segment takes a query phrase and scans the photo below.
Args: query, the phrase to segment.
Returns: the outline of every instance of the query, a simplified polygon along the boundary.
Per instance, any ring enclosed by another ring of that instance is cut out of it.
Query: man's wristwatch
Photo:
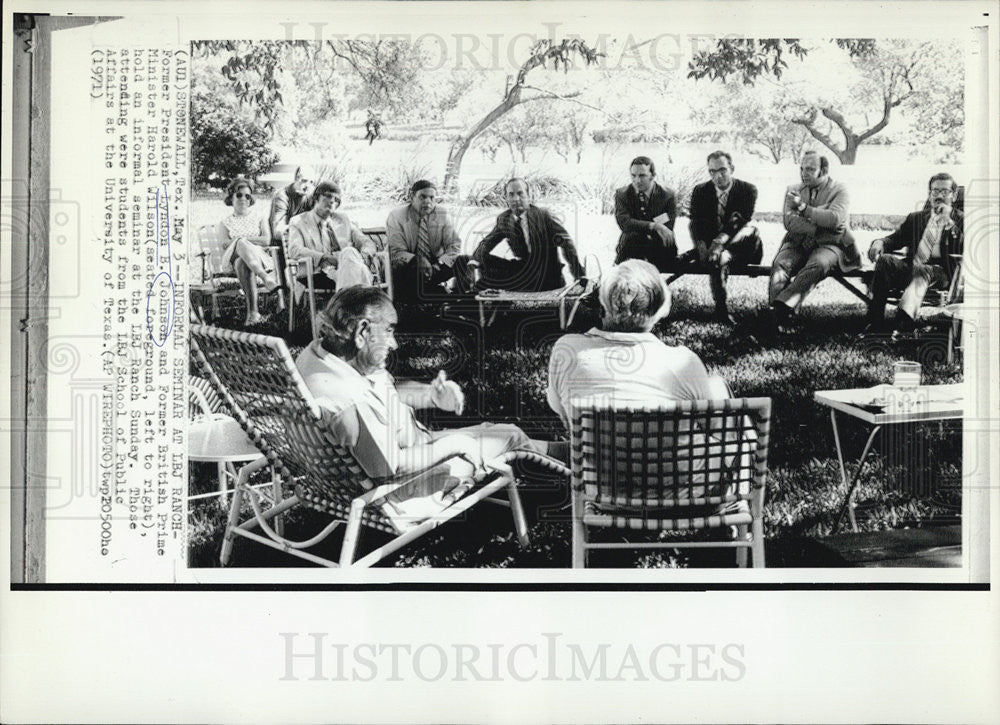
[[[807,205],[804,201],[801,201],[797,208],[797,212],[801,214],[806,209]]]

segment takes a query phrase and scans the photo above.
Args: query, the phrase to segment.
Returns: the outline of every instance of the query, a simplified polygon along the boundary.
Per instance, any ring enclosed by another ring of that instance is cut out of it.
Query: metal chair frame
[[[235,273],[225,273],[220,271],[224,247],[217,231],[217,225],[206,224],[197,229],[195,239],[200,251],[194,256],[201,257],[201,281],[188,286],[191,292],[209,295],[211,302],[212,319],[217,319],[220,314],[218,299],[222,297],[241,297],[245,294]],[[271,255],[275,271],[280,269],[279,247],[271,245],[263,248]],[[278,290],[278,309],[285,309],[284,292]],[[198,306],[197,315],[204,320],[204,311]],[[259,279],[254,279],[259,288],[261,284]]]
[[[191,325],[191,354],[265,457],[243,468],[237,481],[220,556],[223,566],[229,562],[235,537],[243,537],[326,567],[368,567],[484,500],[511,508],[514,527],[522,547],[529,544],[526,520],[510,464],[516,460],[530,460],[566,474],[569,470],[553,459],[533,453],[516,451],[490,462],[491,472],[478,478],[476,487],[437,515],[402,532],[381,512],[378,503],[392,492],[415,479],[434,466],[409,476],[387,480],[369,479],[353,456],[333,439],[324,416],[299,373],[283,339],[200,325]],[[302,541],[291,541],[269,525],[272,518],[300,505],[328,514],[334,519],[316,535]],[[265,510],[247,480],[256,469],[271,464],[286,484],[294,489],[294,494]],[[347,523],[339,559],[337,563],[307,551],[330,535],[342,523]],[[391,541],[358,558],[357,549],[362,525],[394,536]],[[244,500],[253,508],[253,518],[240,522]],[[508,502],[490,498],[505,490]]]
[[[771,398],[682,401],[655,406],[617,407],[603,401],[576,399],[571,402],[572,567],[585,568],[589,550],[736,547],[738,566],[744,567],[750,549],[754,568],[764,567],[763,507],[767,472]],[[592,543],[587,538],[588,527],[659,531],[679,531],[737,527],[737,540]]]

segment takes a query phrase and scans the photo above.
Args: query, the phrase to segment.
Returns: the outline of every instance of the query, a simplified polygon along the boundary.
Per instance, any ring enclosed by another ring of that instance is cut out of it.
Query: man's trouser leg
[[[728,315],[728,295],[726,285],[728,280],[730,269],[738,269],[750,264],[758,264],[762,257],[762,243],[758,232],[754,229],[753,233],[726,247],[731,259],[728,264],[720,265],[710,273],[710,284],[715,304],[717,315]]]
[[[489,254],[484,259],[482,266],[482,278],[478,286],[481,289],[499,289],[516,291],[531,289],[536,281],[537,273],[529,269],[524,261],[503,259]]]
[[[415,256],[407,262],[392,265],[391,271],[393,283],[393,289],[394,303],[412,303],[418,301],[418,273],[416,258]]]
[[[839,256],[836,251],[827,247],[818,247],[810,253],[806,262],[784,290],[775,297],[775,301],[782,303],[792,310],[797,310],[811,290],[839,264]]]
[[[768,303],[773,306],[779,294],[785,290],[792,278],[806,262],[807,256],[797,240],[791,240],[786,236],[772,262],[768,291]]]
[[[905,287],[899,302],[899,309],[912,319],[916,319],[917,314],[927,292],[930,288],[939,288],[947,285],[947,277],[942,268],[936,265],[914,263],[912,274],[912,281]]]
[[[872,280],[872,300],[869,306],[868,316],[870,324],[874,327],[882,327],[885,323],[885,308],[889,296],[892,292],[907,284],[910,279],[910,266],[908,261],[894,255],[882,255],[877,260]]]
[[[651,262],[661,272],[668,272],[673,269],[676,258],[676,244],[672,233],[666,243],[654,232],[628,232],[623,235],[619,243],[615,261],[616,265],[628,259],[640,259]]]

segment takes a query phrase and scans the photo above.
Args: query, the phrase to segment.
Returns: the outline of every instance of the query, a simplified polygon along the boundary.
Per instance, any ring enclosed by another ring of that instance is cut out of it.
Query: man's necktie
[[[429,237],[428,219],[427,215],[422,215],[418,226],[417,247],[418,254],[424,258],[433,266],[435,260],[430,248]]]
[[[916,261],[922,264],[927,262],[930,258],[935,242],[939,239],[944,222],[943,215],[937,215],[930,218],[919,243],[915,255]]]
[[[648,201],[648,197],[646,193],[639,191],[638,195],[640,206],[644,209]]]
[[[725,210],[730,190],[728,189],[719,193],[717,201],[718,202],[717,211],[720,226],[725,225]]]
[[[525,229],[525,217],[522,215],[515,215],[513,218],[514,230],[514,236],[516,240],[516,245],[517,249],[511,249],[518,257],[526,257],[530,252],[530,244]]]

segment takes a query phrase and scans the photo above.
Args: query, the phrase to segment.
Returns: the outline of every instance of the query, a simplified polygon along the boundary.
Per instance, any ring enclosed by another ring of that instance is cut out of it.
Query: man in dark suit
[[[739,267],[759,263],[762,257],[762,244],[757,228],[750,223],[755,209],[757,190],[755,186],[732,176],[734,168],[731,155],[718,149],[707,157],[708,170],[711,180],[695,187],[691,195],[689,231],[699,262],[708,266],[711,271],[710,279],[718,320],[731,325],[734,321],[728,311],[726,283],[731,266]]]
[[[505,184],[505,196],[509,208],[498,216],[495,226],[481,241],[473,255],[473,260],[481,266],[482,276],[478,287],[519,291],[541,291],[565,287],[558,251],[560,248],[574,277],[579,278],[585,275],[574,244],[565,228],[547,210],[531,204],[529,187],[526,180],[514,177]],[[503,259],[490,253],[498,244],[505,239],[515,259]]]
[[[630,165],[631,184],[617,190],[615,196],[615,214],[618,225],[622,232],[618,242],[615,265],[627,259],[637,258],[651,262],[662,272],[671,271],[676,259],[676,246],[673,230],[677,214],[675,193],[670,189],[659,185],[655,180],[655,165],[649,157],[642,156],[634,158]]]
[[[886,332],[885,308],[888,297],[893,290],[902,290],[895,318],[896,329],[903,332],[913,331],[917,313],[928,290],[948,288],[955,271],[955,261],[951,255],[961,255],[963,250],[964,216],[955,206],[957,187],[955,180],[947,173],[938,173],[929,179],[928,203],[923,210],[909,214],[899,228],[889,236],[874,241],[868,253],[870,259],[876,263],[872,284],[872,298],[868,318],[868,330],[874,332]],[[890,253],[906,248],[902,257]]]
[[[286,187],[277,190],[272,198],[269,219],[272,239],[272,243],[280,247],[292,218],[300,214],[311,210],[313,205],[312,193],[317,181],[317,174],[309,166],[300,166],[296,168],[293,181]]]

